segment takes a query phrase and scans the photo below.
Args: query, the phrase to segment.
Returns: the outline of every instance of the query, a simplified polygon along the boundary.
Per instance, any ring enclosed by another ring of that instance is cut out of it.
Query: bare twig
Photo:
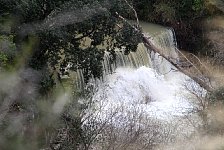
[[[202,75],[201,71],[187,58],[177,47],[176,49],[178,52],[179,53],[188,61],[186,62],[189,62],[199,73],[200,74]]]
[[[213,88],[207,83],[202,79],[194,75],[190,72],[180,66],[174,61],[175,59],[165,55],[162,51],[162,50],[158,48],[143,34],[143,42],[146,47],[151,50],[157,53],[158,53],[165,59],[169,62],[181,72],[186,75],[188,76],[197,83],[203,88],[210,92]]]
[[[138,16],[136,11],[133,7],[133,6],[130,5],[127,0],[124,0],[127,4],[132,10],[134,12],[137,24],[138,28],[139,26],[139,21]]]
[[[211,73],[207,67],[202,63],[198,57],[191,53],[189,54],[191,55],[195,58],[196,58],[200,65],[203,66],[208,73],[211,74]]]

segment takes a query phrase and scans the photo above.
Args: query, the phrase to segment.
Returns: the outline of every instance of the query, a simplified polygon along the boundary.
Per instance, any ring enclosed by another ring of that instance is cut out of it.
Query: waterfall
[[[167,61],[154,52],[147,49],[145,47],[143,43],[142,43],[140,44],[139,44],[136,52],[130,52],[130,54],[126,55],[124,55],[124,50],[117,49],[116,52],[116,58],[115,62],[111,64],[110,61],[110,56],[107,52],[105,55],[103,63],[104,76],[110,74],[114,72],[116,68],[123,67],[138,68],[142,66],[153,68],[161,74],[164,74],[168,72],[172,69],[174,69],[172,65]],[[161,28],[160,32],[157,32],[152,34],[150,33],[151,40],[153,41],[153,44],[157,45],[162,51],[163,49],[163,53],[174,58],[178,58],[178,54],[176,53],[176,49],[177,45],[173,30],[165,28]]]
[[[162,53],[166,55],[166,56],[170,56],[170,57],[175,59],[178,60],[178,55],[176,51],[177,45],[175,35],[173,30],[171,29],[166,29],[166,30],[162,32],[154,37],[152,37],[152,43],[158,47],[158,48],[162,50]],[[175,69],[168,61],[161,57],[157,53],[151,52],[151,58],[153,63],[152,66],[155,70],[161,74],[168,74],[168,72],[172,71],[172,69],[176,70]]]
[[[127,55],[124,54],[124,50],[122,49],[116,49],[115,51],[116,55],[116,59],[112,64],[111,61],[111,57],[109,53],[105,51],[105,54],[104,59],[102,63],[103,67],[103,75],[101,81],[108,75],[114,73],[116,69],[121,67],[138,68],[142,66],[143,66],[155,69],[158,73],[162,74],[166,74],[172,70],[173,69],[174,69],[172,65],[167,61],[158,55],[151,51],[145,48],[144,43],[139,43],[138,47],[136,52],[131,52]],[[167,28],[157,25],[142,22],[141,24],[145,32],[149,33],[150,36],[153,43],[161,49],[162,49],[164,53],[170,56],[172,56],[172,58],[178,58],[178,56],[176,52],[176,49],[177,45],[174,33],[172,28]],[[75,75],[75,81],[76,89],[84,89],[85,85],[84,78],[82,72],[82,70],[78,70],[76,74]]]
[[[140,110],[149,115],[156,114],[157,117],[164,118],[168,114],[172,116],[177,116],[182,114],[192,108],[192,107],[186,97],[189,93],[184,86],[185,82],[188,77],[179,72],[166,60],[160,56],[145,48],[143,44],[139,44],[137,52],[132,52],[128,55],[124,55],[122,50],[117,50],[116,52],[117,56],[115,64],[110,64],[109,57],[107,53],[103,62],[104,72],[104,81],[100,83],[99,90],[95,93],[94,98],[97,104],[97,109],[102,111],[101,117],[110,114],[109,112],[122,108],[121,112],[124,114],[133,110],[136,109]],[[160,28],[159,32],[149,33],[154,44],[164,51],[164,53],[172,57],[178,59],[178,55],[176,52],[176,46],[177,46],[173,30],[168,28]]]
[[[86,110],[86,114],[83,118],[84,124],[90,124],[95,121],[101,133],[97,137],[100,142],[96,142],[95,149],[106,149],[103,147],[99,148],[99,143],[110,144],[111,140],[115,143],[112,143],[113,147],[118,147],[134,138],[140,140],[130,144],[137,144],[137,147],[145,145],[149,139],[153,141],[148,142],[153,145],[172,143],[178,139],[184,139],[190,136],[195,130],[195,126],[188,119],[184,119],[185,114],[193,110],[193,105],[191,102],[193,95],[186,88],[187,84],[191,83],[190,78],[180,72],[166,60],[152,51],[145,48],[143,44],[139,44],[137,52],[132,52],[128,55],[124,55],[122,50],[116,50],[116,58],[115,63],[111,64],[109,54],[105,53],[105,58],[103,62],[104,73],[103,78],[100,82],[93,82],[93,85],[97,85],[92,100],[93,103],[90,108]],[[164,53],[178,60],[178,55],[176,51],[177,44],[173,30],[171,29],[153,25],[152,30],[145,30],[150,36],[153,43],[161,49],[162,49]],[[93,132],[97,129],[93,128]],[[145,131],[139,133],[138,131]]]
[[[124,54],[124,50],[122,49],[116,49],[115,51],[116,55],[116,59],[114,63],[111,63],[110,58],[111,57],[107,52],[105,55],[103,63],[103,76],[105,76],[114,73],[115,69],[121,67],[123,67],[138,68],[142,66],[151,67],[152,62],[151,64],[150,54],[149,54],[147,49],[145,48],[143,44],[139,44],[136,52],[131,52],[127,55]]]
[[[158,72],[160,74],[167,74],[175,69],[168,61],[163,58],[158,54],[153,52],[153,51],[146,49],[146,48],[143,43],[139,43],[138,47],[136,52],[131,52],[127,55],[124,54],[124,48],[122,49],[116,49],[115,52],[116,53],[116,57],[115,61],[111,64],[111,56],[109,52],[105,52],[104,59],[102,63],[103,69],[103,75],[100,82],[104,80],[106,76],[114,73],[116,69],[121,67],[126,68],[138,68],[142,66],[152,68]],[[176,53],[176,49],[177,45],[174,32],[172,28],[167,28],[157,25],[146,23],[141,23],[146,32],[149,34],[154,45],[158,46],[162,51],[163,49],[163,53],[174,58],[178,61],[178,54]],[[75,81],[76,89],[78,89],[82,90],[86,86],[83,75],[82,70],[78,70],[76,74],[74,75],[75,77]],[[90,82],[97,82],[94,84],[99,84],[99,81],[94,79]]]

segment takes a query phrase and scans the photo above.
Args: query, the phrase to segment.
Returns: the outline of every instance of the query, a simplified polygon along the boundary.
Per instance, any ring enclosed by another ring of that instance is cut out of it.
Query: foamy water
[[[125,115],[130,115],[130,113],[138,111],[144,114],[149,116],[153,116],[157,118],[165,119],[169,116],[179,116],[191,109],[192,107],[191,103],[189,102],[187,98],[189,94],[184,85],[187,78],[186,76],[178,72],[171,72],[165,75],[160,75],[156,73],[153,69],[143,66],[137,69],[125,68],[120,68],[116,69],[115,73],[107,76],[106,81],[100,85],[98,92],[94,94],[94,99],[96,103],[96,110],[100,112],[100,118],[106,118],[115,112],[120,115],[121,113],[125,118]]]

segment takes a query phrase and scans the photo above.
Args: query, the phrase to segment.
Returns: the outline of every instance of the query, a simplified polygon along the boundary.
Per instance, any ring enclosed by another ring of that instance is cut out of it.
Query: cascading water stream
[[[144,146],[149,139],[155,140],[151,144],[157,145],[163,143],[172,143],[174,139],[183,139],[190,136],[195,130],[194,126],[186,119],[184,119],[185,114],[193,110],[193,104],[190,102],[193,96],[186,88],[190,82],[190,86],[195,83],[190,78],[180,72],[167,61],[160,56],[145,48],[144,44],[139,44],[137,52],[132,52],[128,55],[124,55],[122,50],[116,50],[116,63],[110,64],[110,55],[106,53],[103,63],[103,67],[104,71],[103,80],[98,81],[94,81],[90,84],[95,86],[97,90],[95,92],[92,99],[93,103],[90,108],[86,110],[85,118],[83,117],[84,124],[91,124],[93,120],[102,132],[101,134],[97,135],[98,140],[106,144],[105,139],[106,138],[110,144],[111,139],[108,135],[110,132],[115,138],[117,143],[112,144],[114,147],[119,146],[119,142],[124,144],[126,139],[130,140],[133,132],[140,130],[145,132],[137,136]],[[167,55],[178,60],[178,55],[176,52],[176,42],[173,30],[158,26],[152,25],[152,30],[144,30],[148,32],[154,45],[158,46]],[[97,147],[97,143],[93,146]],[[95,148],[98,149],[103,149],[105,148]]]
[[[115,63],[111,64],[110,59],[110,55],[106,52],[103,63],[103,80],[93,80],[89,83],[91,87],[95,87],[95,90],[93,94],[91,106],[85,111],[83,119],[83,124],[87,125],[92,124],[97,124],[93,127],[91,126],[87,129],[94,132],[98,130],[96,137],[98,142],[96,142],[93,149],[105,149],[105,147],[100,147],[102,143],[119,149],[119,145],[123,150],[122,144],[126,145],[131,140],[135,137],[136,141],[128,144],[137,144],[137,148],[142,144],[143,148],[145,144],[156,145],[165,145],[174,143],[175,140],[183,140],[191,136],[196,130],[195,125],[201,124],[200,119],[197,115],[192,115],[190,119],[194,120],[197,123],[193,124],[184,116],[190,112],[188,111],[193,111],[194,107],[192,101],[195,97],[187,88],[192,88],[192,86],[198,90],[202,89],[198,85],[187,76],[180,72],[166,60],[159,55],[148,49],[142,44],[139,44],[137,52],[132,52],[128,55],[124,55],[123,50],[116,50],[116,58]],[[143,23],[143,30],[150,35],[152,43],[163,51],[163,53],[178,61],[178,55],[176,51],[176,41],[172,29],[168,29],[160,26],[151,25],[151,30],[147,30],[147,27],[151,24],[147,24],[146,31]],[[80,84],[84,82],[81,80]]]
[[[185,80],[189,78],[179,72],[167,61],[160,56],[145,48],[143,44],[140,44],[138,48],[137,52],[132,52],[128,55],[124,55],[121,50],[116,51],[117,56],[115,64],[110,64],[109,59],[109,55],[106,55],[103,63],[104,69],[104,82],[99,85],[99,89],[97,93],[95,93],[94,98],[98,105],[97,107],[105,118],[109,113],[122,108],[122,113],[125,114],[124,109],[129,112],[136,108],[148,114],[148,115],[153,114],[160,118],[169,115],[173,116],[176,115],[180,115],[190,109],[192,105],[187,101],[186,95],[189,95],[184,86]],[[176,44],[174,35],[171,29],[162,28],[158,34],[154,33],[154,36],[151,36],[151,39],[155,45],[162,49],[164,53],[174,58],[178,58],[176,51]]]

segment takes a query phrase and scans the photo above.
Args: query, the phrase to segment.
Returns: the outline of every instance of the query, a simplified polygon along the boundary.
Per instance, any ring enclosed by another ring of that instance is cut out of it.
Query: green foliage
[[[0,89],[0,98],[1,106],[6,103],[5,110],[0,109],[4,114],[0,121],[0,147],[4,149],[74,149],[88,149],[88,145],[91,144],[91,139],[97,135],[93,127],[99,127],[93,123],[85,126],[81,123],[81,112],[90,106],[91,101],[85,97],[87,100],[86,104],[78,105],[77,98],[66,96],[57,80],[61,81],[60,75],[65,73],[65,68],[69,66],[72,71],[82,70],[86,83],[92,76],[96,78],[102,76],[102,62],[106,50],[113,56],[112,61],[115,57],[115,48],[125,48],[125,54],[136,50],[139,42],[141,42],[141,34],[137,32],[128,24],[118,17],[117,13],[123,16],[127,16],[130,11],[130,7],[122,0],[39,0],[0,0],[1,5],[0,14],[0,67],[11,65],[14,68],[12,78],[15,83],[6,77],[0,79],[8,79],[6,89],[11,90]],[[78,93],[82,96],[86,94],[85,91]],[[60,105],[61,112],[57,112],[58,105]],[[61,106],[61,102],[66,104]],[[92,127],[93,131],[88,129]]]
[[[12,41],[12,37],[13,38],[10,34],[10,36],[0,36],[0,68],[5,69],[9,68],[11,64],[12,65],[14,63],[14,59],[16,54],[15,49],[15,45]]]
[[[162,19],[166,22],[168,22],[175,19],[175,8],[171,5],[173,4],[168,3],[164,3],[162,2],[154,5],[155,9],[156,10],[154,10],[157,15],[161,16]]]
[[[0,52],[0,67],[5,67],[7,63],[8,59],[6,55],[4,53]]]
[[[138,14],[139,18],[145,21],[148,21],[159,24],[172,27],[175,31],[175,32],[177,39],[178,44],[181,49],[190,50],[200,50],[203,46],[203,35],[200,22],[201,20],[202,19],[209,15],[208,8],[207,4],[205,0],[165,0],[159,0],[155,1],[155,0],[148,1],[144,0],[140,1],[134,0],[133,4]]]
[[[117,37],[116,35],[116,41],[117,41],[116,45],[118,48],[122,48],[123,45],[125,48],[125,54],[127,54],[131,51],[135,51],[137,50],[137,46],[141,41],[142,34],[139,31],[142,31],[139,29],[140,30],[138,31],[134,30],[133,29],[128,23],[124,23],[123,26],[123,27],[119,33]],[[138,28],[137,26],[136,28]]]
[[[148,20],[156,22],[164,23],[168,22],[181,21],[179,20],[186,21],[193,21],[195,17],[196,18],[199,17],[204,14],[203,13],[202,11],[205,9],[204,6],[204,0],[181,0],[183,1],[175,0],[170,0],[166,1],[162,0],[157,0],[159,1],[134,1],[134,5],[136,9],[139,14],[140,18],[142,18],[144,20]],[[152,15],[147,15],[146,12],[150,14]]]
[[[52,93],[52,90],[56,83],[55,82],[52,76],[54,75],[52,74],[51,74],[47,71],[43,71],[45,72],[41,72],[43,73],[42,77],[40,81],[40,85],[39,92],[41,95],[47,96],[47,94]]]
[[[202,10],[203,8],[203,0],[194,0],[193,2],[192,9],[197,12]]]
[[[153,21],[154,19],[154,9],[155,11],[154,5],[156,2],[156,0],[145,0],[137,1],[139,0],[134,0],[133,3],[133,5],[138,14],[139,18],[140,19],[146,21]]]
[[[29,38],[29,36],[36,36],[39,41],[37,48],[33,48],[33,55],[28,64],[33,68],[40,69],[46,66],[49,66],[55,70],[66,67],[68,64],[72,64],[71,69],[75,71],[78,69],[82,69],[84,73],[86,83],[90,77],[100,77],[102,73],[102,62],[105,50],[113,54],[116,47],[126,47],[126,53],[136,50],[141,37],[139,33],[132,31],[133,29],[126,25],[121,29],[116,28],[118,24],[122,24],[124,20],[121,20],[117,17],[116,12],[122,15],[126,14],[130,9],[124,1],[118,0],[114,0],[110,1],[102,0],[95,1],[91,0],[66,0],[62,1],[52,0],[48,1],[42,0],[36,0],[32,1],[28,0],[13,0],[3,2],[3,8],[2,12],[7,16],[13,16],[13,18],[19,18],[14,23],[10,34],[14,35],[14,40],[18,51],[21,51],[21,44]]]

